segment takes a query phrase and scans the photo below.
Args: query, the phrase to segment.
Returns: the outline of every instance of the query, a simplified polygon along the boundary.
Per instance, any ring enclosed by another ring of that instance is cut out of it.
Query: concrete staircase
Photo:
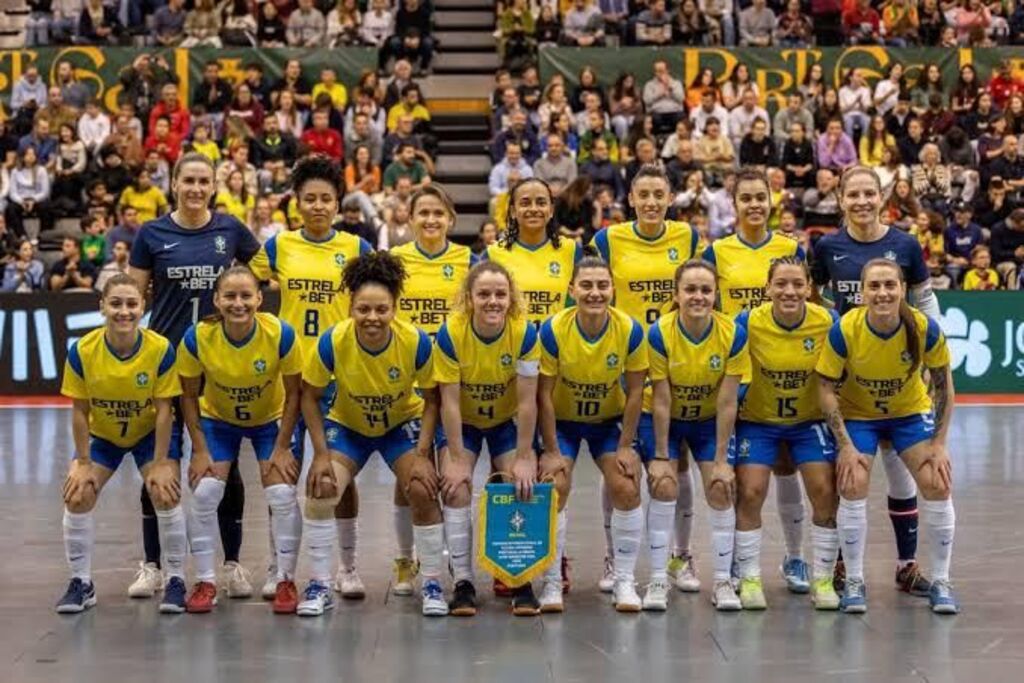
[[[494,26],[493,4],[484,0],[435,0],[435,35],[440,43],[433,64],[434,74],[423,81],[422,85],[432,117],[434,129],[439,139],[440,153],[434,179],[445,186],[452,196],[459,216],[455,232],[457,238],[471,238],[487,215],[488,192],[487,181],[491,166],[487,148],[489,136],[489,100],[495,71],[500,65],[493,36]]]

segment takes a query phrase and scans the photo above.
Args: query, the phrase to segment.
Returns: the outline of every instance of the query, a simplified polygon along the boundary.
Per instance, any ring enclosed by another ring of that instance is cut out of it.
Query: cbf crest
[[[339,252],[334,254],[334,258],[336,265],[340,268],[344,268],[346,263],[346,259],[344,254]]]
[[[609,353],[606,358],[606,363],[608,368],[613,368],[617,366],[619,362],[619,356],[615,353]]]
[[[388,377],[390,381],[394,382],[399,380],[401,374],[399,368],[395,366],[391,366],[388,370]]]
[[[526,524],[526,518],[520,509],[516,508],[509,517],[509,530],[511,533],[518,534],[522,533]]]
[[[883,255],[884,258],[891,261],[897,261],[897,254],[891,250],[887,250]]]
[[[561,265],[557,262],[553,261],[549,263],[548,270],[550,277],[556,277],[560,276],[561,272]]]
[[[135,379],[137,387],[141,388],[145,387],[149,384],[150,378],[148,372],[140,372],[136,374]]]
[[[227,244],[226,239],[222,236],[217,235],[214,240],[214,247],[217,254],[226,254]]]
[[[455,269],[453,265],[449,264],[444,264],[441,270],[442,276],[446,281],[450,281],[454,279]]]
[[[802,343],[803,349],[808,353],[813,351],[815,347],[815,340],[812,338],[805,338]]]
[[[709,365],[711,369],[716,371],[722,369],[722,357],[718,354],[712,354],[709,360]]]
[[[510,353],[503,353],[500,358],[500,364],[504,367],[509,367],[512,365],[513,359]]]
[[[900,359],[902,363],[908,364],[912,362],[912,357],[909,351],[903,350],[900,355]]]
[[[267,367],[267,362],[261,358],[254,361],[253,364],[254,371],[258,374],[265,374]]]
[[[668,249],[667,254],[668,260],[673,263],[678,262],[679,258],[679,252],[676,247],[672,247]]]

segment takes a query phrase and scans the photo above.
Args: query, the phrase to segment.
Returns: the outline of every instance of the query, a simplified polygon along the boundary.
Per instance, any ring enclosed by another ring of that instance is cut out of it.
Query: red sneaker
[[[209,613],[217,603],[217,589],[214,583],[204,581],[200,581],[195,584],[191,593],[186,602],[186,611],[190,613]]]
[[[571,570],[570,560],[567,556],[563,555],[561,564],[562,582],[562,589],[563,595],[569,593],[571,589],[571,583],[570,568]]]
[[[297,588],[294,582],[290,580],[284,580],[277,583],[275,594],[272,605],[272,609],[275,614],[295,614],[298,603],[298,595]]]
[[[511,597],[515,594],[515,590],[509,587],[497,578],[495,578],[493,582],[493,592],[496,597],[506,598]]]

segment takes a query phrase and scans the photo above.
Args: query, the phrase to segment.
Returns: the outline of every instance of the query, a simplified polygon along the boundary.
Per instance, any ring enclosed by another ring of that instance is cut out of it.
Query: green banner
[[[940,323],[947,340],[951,354],[955,385],[957,393],[996,394],[1024,394],[1024,292],[1012,291],[978,292],[943,291],[938,293],[942,316]]]
[[[260,49],[245,48],[140,49],[85,46],[70,46],[61,48],[32,48],[10,51],[0,51],[0,98],[3,102],[3,114],[8,113],[8,103],[13,86],[28,66],[34,64],[48,83],[52,81],[58,61],[67,59],[74,65],[76,74],[109,109],[115,111],[121,87],[118,77],[122,69],[131,65],[141,53],[163,57],[167,64],[167,68],[175,73],[183,91],[191,101],[191,86],[200,81],[203,65],[215,59],[221,66],[221,76],[234,84],[244,78],[245,66],[252,62],[260,63],[264,70],[264,78],[272,83],[280,76],[287,60],[296,58],[301,62],[304,76],[310,84],[317,83],[322,68],[329,66],[335,70],[339,80],[350,89],[355,86],[363,71],[377,69],[377,51],[372,48],[312,49],[286,48]]]
[[[570,84],[577,84],[579,72],[586,66],[593,67],[601,84],[609,87],[622,72],[634,73],[640,88],[651,76],[655,59],[666,59],[673,76],[689,87],[703,68],[711,68],[720,82],[724,82],[738,63],[744,63],[749,67],[762,95],[762,104],[772,114],[785,103],[785,95],[803,83],[812,65],[822,63],[826,80],[838,88],[843,73],[850,68],[864,69],[869,82],[873,83],[885,74],[891,64],[898,62],[904,66],[907,82],[913,86],[926,65],[934,63],[940,66],[947,92],[953,89],[961,65],[973,63],[982,82],[986,82],[993,68],[1004,59],[1012,59],[1014,72],[1019,76],[1024,75],[1024,48],[1001,47],[997,48],[955,49],[931,48],[901,49],[873,46],[797,49],[734,48],[713,47],[699,48],[577,48],[547,47],[540,50],[541,77],[546,82],[554,73],[561,73]]]

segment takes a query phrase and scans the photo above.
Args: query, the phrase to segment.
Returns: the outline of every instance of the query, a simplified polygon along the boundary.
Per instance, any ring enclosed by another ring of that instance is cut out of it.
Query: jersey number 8
[[[304,336],[314,337],[319,336],[319,311],[314,309],[306,310],[304,324]]]

